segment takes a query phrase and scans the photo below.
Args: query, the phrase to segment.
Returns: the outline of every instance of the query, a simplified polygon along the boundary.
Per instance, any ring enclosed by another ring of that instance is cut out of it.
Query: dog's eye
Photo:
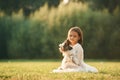
[[[68,47],[70,51],[71,49],[73,48],[69,46],[70,47]]]

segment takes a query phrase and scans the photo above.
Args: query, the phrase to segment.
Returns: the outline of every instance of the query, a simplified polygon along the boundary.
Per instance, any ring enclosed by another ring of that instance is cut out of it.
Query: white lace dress
[[[98,72],[98,70],[96,68],[85,63],[83,59],[84,59],[83,49],[81,45],[78,43],[76,44],[72,47],[73,49],[69,51],[64,52],[63,54],[64,58],[63,59],[60,67],[57,68],[59,69],[54,69],[53,72]]]

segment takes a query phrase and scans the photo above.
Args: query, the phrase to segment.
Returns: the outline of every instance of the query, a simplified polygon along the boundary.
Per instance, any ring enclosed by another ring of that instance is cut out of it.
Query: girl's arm
[[[60,44],[59,45],[59,50],[62,54],[64,52],[63,47],[64,43]]]
[[[72,59],[75,64],[80,65],[81,65],[81,63],[83,60],[83,48],[81,46],[80,44],[80,46],[76,46],[74,49],[73,54],[73,59]]]

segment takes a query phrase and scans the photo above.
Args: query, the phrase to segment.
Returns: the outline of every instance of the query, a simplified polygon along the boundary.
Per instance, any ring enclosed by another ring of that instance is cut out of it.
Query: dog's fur
[[[71,45],[70,47],[70,42],[67,40],[66,40],[61,44],[58,46],[64,50],[62,51],[67,51],[72,49]]]
[[[75,64],[73,55],[68,51],[72,49],[72,48],[69,44],[69,42],[67,40],[65,41],[61,44],[58,46],[63,49],[63,53],[62,53],[64,57],[62,61],[62,63],[60,67],[60,69],[74,68],[78,67],[79,66]]]

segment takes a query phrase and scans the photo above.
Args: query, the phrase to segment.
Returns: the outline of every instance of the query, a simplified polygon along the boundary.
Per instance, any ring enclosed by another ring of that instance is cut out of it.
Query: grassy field
[[[0,60],[0,80],[120,80],[120,62],[118,61],[99,60],[86,60],[85,62],[90,65],[95,66],[97,69],[98,67],[99,73],[90,73],[82,72],[66,73],[51,73],[53,69],[57,68],[60,65],[61,61],[59,60]]]

